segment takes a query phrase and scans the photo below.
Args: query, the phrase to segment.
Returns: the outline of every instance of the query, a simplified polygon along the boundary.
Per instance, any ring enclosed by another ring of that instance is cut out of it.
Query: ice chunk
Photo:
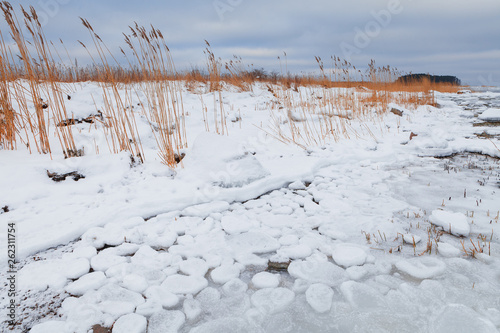
[[[240,264],[222,264],[222,265],[216,268],[212,271],[210,275],[212,279],[215,283],[222,284],[223,284],[235,278],[239,277],[242,268]]]
[[[283,258],[297,259],[301,259],[309,257],[312,253],[312,251],[310,247],[304,244],[298,244],[296,245],[281,247],[281,248],[277,250],[277,255]]]
[[[143,245],[131,258],[131,263],[138,265],[145,266],[154,267],[158,269],[162,269],[171,263],[172,255],[168,253],[161,253],[161,254],[147,245]]]
[[[364,264],[367,258],[366,251],[359,247],[353,244],[338,244],[334,249],[332,253],[332,257],[336,264],[344,267],[359,266]]]
[[[161,301],[153,300],[147,300],[146,302],[140,305],[136,308],[135,313],[139,314],[143,316],[148,317],[152,316],[153,314],[162,310],[163,308],[160,302]]]
[[[171,308],[175,306],[179,303],[179,297],[171,292],[160,286],[150,286],[143,294],[149,299],[157,301],[165,308]]]
[[[112,333],[145,333],[147,326],[147,321],[145,317],[134,313],[130,313],[121,317],[115,322],[113,326]]]
[[[225,295],[229,297],[236,296],[242,294],[246,292],[248,288],[248,285],[239,279],[236,278],[229,281],[223,285],[222,289]]]
[[[129,274],[124,277],[123,282],[123,287],[129,290],[140,293],[147,289],[148,287],[148,283],[146,279],[142,276],[137,274]]]
[[[67,283],[67,279],[76,279],[89,272],[89,261],[84,258],[77,259],[58,259],[32,262],[23,267],[19,272],[19,289],[44,290],[48,287],[55,289],[62,288]]]
[[[161,286],[166,290],[175,294],[195,294],[199,292],[203,289],[208,286],[208,282],[205,278],[198,276],[188,276],[176,274],[167,277]]]
[[[217,289],[210,287],[208,287],[204,289],[196,296],[196,300],[200,302],[201,306],[205,308],[212,308],[217,305],[221,298],[221,294]]]
[[[249,232],[236,235],[231,237],[228,242],[231,247],[237,252],[249,252],[257,254],[272,252],[277,250],[280,246],[279,242],[274,238],[265,233],[259,232]]]
[[[465,215],[461,213],[454,213],[446,211],[440,210],[434,210],[431,215],[429,219],[432,224],[442,227],[445,231],[449,232],[454,235],[459,236],[468,236],[470,232],[470,226]]]
[[[438,242],[437,245],[437,249],[438,253],[445,257],[456,257],[460,256],[461,252],[459,249],[450,244],[442,242]]]
[[[250,327],[247,322],[243,319],[239,318],[220,318],[205,323],[192,329],[189,333],[231,333],[235,332],[242,333],[251,333],[255,331],[255,328]]]
[[[127,260],[124,256],[110,255],[103,253],[99,253],[99,254],[93,257],[92,258],[90,264],[91,262],[91,267],[96,271],[105,271],[111,267],[128,261]]]
[[[296,245],[299,241],[299,240],[298,236],[290,234],[291,235],[285,235],[279,238],[279,241],[281,245],[287,246]]]
[[[495,109],[491,108],[486,110],[481,114],[479,115],[479,119],[490,122],[500,122],[500,109]]]
[[[84,258],[89,259],[97,254],[97,251],[95,247],[91,246],[80,246],[82,247],[75,248],[71,254],[76,258]]]
[[[175,310],[163,310],[159,312],[152,315],[149,320],[148,327],[148,333],[177,333],[182,326],[184,325],[185,321],[185,315],[181,311]]]
[[[427,279],[436,277],[440,275],[444,272],[446,268],[446,264],[441,260],[436,258],[430,257],[419,257],[417,258],[413,258],[406,260],[401,260],[396,263],[397,269],[413,277],[420,279]]]
[[[208,266],[205,260],[197,258],[190,258],[186,260],[181,262],[179,266],[181,272],[188,275],[204,276],[207,272],[209,267]]]
[[[312,285],[305,291],[306,299],[310,306],[316,311],[320,313],[324,313],[330,311],[332,303],[334,292],[328,285],[317,283]]]
[[[323,283],[331,287],[339,285],[340,283],[344,281],[346,275],[343,269],[327,261],[313,260],[296,260],[291,263],[288,268],[288,271],[291,276],[305,280],[311,283]]]
[[[187,319],[191,321],[196,319],[202,312],[201,306],[199,301],[191,298],[187,298],[189,299],[185,299],[183,306],[183,310],[185,314]]]
[[[252,279],[252,283],[255,287],[260,289],[265,288],[277,288],[280,282],[280,276],[277,274],[272,274],[268,272],[261,272],[256,274],[255,274]]]
[[[294,292],[286,288],[266,288],[256,291],[251,297],[251,301],[254,306],[258,309],[265,313],[272,314],[278,313],[284,311],[293,301],[295,297]]]
[[[106,277],[103,272],[97,271],[99,272],[93,272],[85,275],[81,277],[77,280],[69,284],[65,289],[68,293],[72,295],[79,296],[84,295],[87,291],[99,289],[106,281]]]
[[[105,301],[98,304],[98,306],[99,310],[103,312],[111,315],[116,318],[127,314],[133,313],[136,307],[133,303],[125,301]]]
[[[365,284],[352,281],[347,281],[340,286],[340,290],[345,298],[354,308],[367,309],[372,309],[372,310],[384,308],[386,306],[382,294],[373,288]]]
[[[403,237],[404,242],[411,245],[419,243],[421,241],[421,237],[416,235],[410,234],[404,234]]]
[[[224,230],[229,234],[238,234],[249,231],[253,224],[245,215],[235,216],[234,214],[229,216],[223,216],[221,220],[221,225]]]
[[[130,291],[114,284],[107,284],[102,287],[96,291],[96,294],[92,295],[91,301],[99,300],[103,302],[105,301],[128,302],[136,306],[144,303],[144,299],[142,295],[138,293]],[[82,296],[86,297],[87,295]]]
[[[461,304],[448,304],[445,308],[430,324],[430,332],[476,332],[489,333],[498,332],[492,322],[484,318],[481,318],[477,312],[466,306]]]

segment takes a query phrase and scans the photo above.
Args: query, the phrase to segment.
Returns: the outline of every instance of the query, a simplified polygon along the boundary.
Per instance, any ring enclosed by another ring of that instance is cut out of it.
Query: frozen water
[[[277,250],[280,246],[279,242],[274,238],[264,233],[260,232],[247,232],[241,234],[232,236],[229,240],[229,245],[237,252],[247,252],[259,254],[264,253],[272,252]]]
[[[332,253],[332,257],[336,264],[340,266],[346,267],[355,266],[359,266],[364,264],[367,258],[366,252],[361,248],[355,245],[345,244],[338,244],[334,249]]]
[[[240,264],[222,264],[222,265],[216,268],[211,272],[210,276],[212,280],[216,283],[221,284],[223,284],[235,278],[239,277],[242,268]]]
[[[254,306],[261,311],[265,313],[272,314],[278,313],[284,311],[293,301],[295,297],[294,292],[286,288],[264,288],[256,291],[251,297],[251,301]]]
[[[188,276],[176,274],[167,277],[161,286],[167,291],[176,294],[195,294],[199,292],[206,287],[207,287],[208,283],[206,279],[202,277],[198,276]]]
[[[158,286],[151,286],[143,293],[147,298],[154,301],[158,301],[163,307],[168,308],[172,308],[176,306],[179,302],[179,297],[173,293],[167,290],[166,288]]]
[[[405,260],[402,260],[396,263],[396,267],[401,271],[413,277],[420,279],[427,279],[436,277],[444,273],[446,268],[446,264],[442,261],[436,258],[424,256],[424,257],[413,258]]]
[[[146,333],[147,321],[145,317],[134,313],[130,313],[121,317],[114,323],[112,333]]]
[[[92,272],[81,277],[77,280],[71,283],[64,288],[68,293],[72,295],[79,296],[84,295],[87,291],[98,289],[105,284],[106,278],[105,274],[102,272]]]
[[[305,293],[307,302],[314,310],[320,313],[324,313],[330,311],[332,304],[334,292],[330,287],[324,284],[316,283],[318,284],[313,284],[309,287]]]
[[[307,281],[311,283],[322,283],[332,287],[340,284],[345,278],[345,271],[341,268],[327,261],[313,260],[296,260],[291,263],[288,268],[288,271],[291,276],[295,278],[299,278]]]
[[[438,226],[442,227],[445,231],[449,232],[454,235],[459,236],[468,236],[470,232],[470,226],[465,215],[461,213],[455,213],[447,211],[438,210],[434,210],[430,218],[431,223]]]
[[[148,333],[177,333],[184,324],[186,319],[184,314],[180,311],[176,310],[163,310],[156,313],[149,318],[148,327]]]
[[[261,272],[254,275],[251,280],[254,287],[261,289],[264,288],[277,288],[280,282],[280,278],[278,274],[273,274],[266,272]]]
[[[197,258],[189,258],[186,260],[181,262],[179,266],[181,272],[188,275],[203,276],[207,273],[209,267],[208,266],[205,260]]]

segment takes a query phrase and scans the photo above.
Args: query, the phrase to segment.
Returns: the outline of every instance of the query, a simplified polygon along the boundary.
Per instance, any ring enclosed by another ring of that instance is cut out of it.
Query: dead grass
[[[377,67],[373,60],[365,71],[338,57],[332,56],[327,66],[319,56],[315,58],[321,75],[294,75],[289,72],[286,52],[279,58],[281,73],[268,74],[264,71],[245,66],[242,59],[236,56],[228,61],[216,57],[210,44],[206,41],[206,69],[193,69],[181,73],[177,72],[169,49],[161,32],[153,27],[149,30],[136,24],[124,38],[128,48],[121,51],[128,61],[126,65],[119,63],[87,20],[81,19],[93,42],[92,51],[80,42],[92,58],[93,64],[83,67],[79,66],[77,60],[72,61],[61,39],[58,46],[46,39],[35,10],[21,8],[23,20],[21,25],[12,6],[4,1],[0,5],[15,45],[15,49],[0,35],[0,146],[4,149],[16,149],[18,141],[39,153],[52,153],[48,136],[52,120],[56,124],[69,120],[62,83],[89,81],[98,82],[102,90],[105,116],[104,129],[110,150],[114,152],[127,151],[140,161],[144,161],[144,154],[135,119],[132,100],[141,93],[146,97],[141,111],[148,119],[156,139],[161,160],[170,167],[176,166],[175,158],[186,145],[185,117],[182,92],[184,86],[192,92],[204,87],[213,95],[213,120],[200,93],[206,129],[222,135],[228,134],[223,95],[225,88],[250,93],[256,83],[267,86],[275,98],[270,134],[284,142],[296,144],[304,148],[311,145],[322,145],[327,141],[369,136],[375,138],[375,133],[384,131],[383,118],[391,102],[410,108],[435,104],[434,91],[457,92],[461,87],[432,83],[427,80],[403,84],[396,79],[403,74],[391,66]],[[66,158],[82,155],[75,142],[71,126],[56,126],[55,132]],[[67,54],[69,65],[62,60],[61,54]]]

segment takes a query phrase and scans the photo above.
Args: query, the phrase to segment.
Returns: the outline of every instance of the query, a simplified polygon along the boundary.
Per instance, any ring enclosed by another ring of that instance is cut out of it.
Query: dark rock
[[[67,177],[73,177],[71,178],[75,181],[86,178],[85,177],[85,176],[75,171],[73,172],[63,174],[59,174],[51,172],[47,170],[47,173],[48,177],[52,179],[53,181],[58,182],[66,180]]]
[[[177,164],[180,163],[185,156],[187,154],[183,153],[179,153],[181,154],[174,153],[174,157],[175,161]]]
[[[390,112],[401,117],[403,115],[403,111],[400,110],[396,108],[391,108]]]
[[[95,333],[112,333],[111,328],[104,327],[98,324],[92,326],[92,332]]]
[[[276,271],[286,271],[288,268],[291,262],[290,260],[285,262],[274,262],[270,260],[268,262],[268,266],[267,270]]]

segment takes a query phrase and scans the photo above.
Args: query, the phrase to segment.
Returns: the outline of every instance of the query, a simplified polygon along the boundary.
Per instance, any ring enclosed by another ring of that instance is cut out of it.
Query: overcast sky
[[[78,17],[86,18],[109,47],[114,50],[124,45],[122,35],[134,21],[147,26],[151,24],[163,32],[179,70],[205,66],[204,39],[210,42],[216,56],[228,59],[234,54],[242,57],[245,64],[252,64],[258,68],[280,71],[279,56],[286,52],[289,71],[296,73],[318,71],[314,56],[323,57],[326,65],[333,54],[348,59],[358,67],[365,67],[372,58],[379,65],[390,65],[406,72],[456,75],[466,84],[500,85],[500,0],[459,0],[447,1],[425,0],[357,0],[352,1],[318,0],[314,1],[282,0],[155,0],[134,1],[122,0],[35,0],[31,1],[11,1],[14,7],[31,5],[36,8],[43,23],[47,37],[55,41],[62,38],[71,53],[82,63],[88,60],[86,53],[76,40],[88,42],[89,36]],[[5,36],[8,30],[2,19],[0,29]]]

